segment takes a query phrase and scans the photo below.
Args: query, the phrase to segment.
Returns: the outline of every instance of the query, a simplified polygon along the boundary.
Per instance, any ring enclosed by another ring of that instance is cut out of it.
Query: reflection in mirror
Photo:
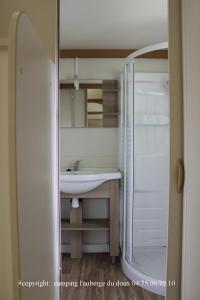
[[[60,96],[60,127],[85,127],[86,121],[85,110],[86,104],[86,100],[85,102],[86,97],[85,95],[86,93],[84,89],[74,90],[76,89],[61,89]]]
[[[102,89],[87,89],[87,127],[103,127],[103,93]]]

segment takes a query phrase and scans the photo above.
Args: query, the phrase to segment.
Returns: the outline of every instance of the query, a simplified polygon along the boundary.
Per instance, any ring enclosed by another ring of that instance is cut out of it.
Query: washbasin
[[[89,170],[71,171],[67,171],[61,172],[60,177],[60,188],[61,192],[76,195],[88,192],[92,190],[93,190],[106,181],[116,179],[120,179],[121,177],[121,173],[117,170],[108,170],[102,169],[100,170],[96,169],[94,170]]]

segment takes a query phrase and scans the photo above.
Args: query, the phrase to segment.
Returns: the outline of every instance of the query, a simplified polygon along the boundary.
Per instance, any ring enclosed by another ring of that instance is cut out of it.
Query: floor
[[[121,270],[120,264],[119,262],[114,265],[111,264],[111,259],[108,254],[85,254],[82,259],[71,259],[69,255],[64,254],[62,258],[63,262],[63,267],[62,282],[66,282],[69,287],[62,287],[62,300],[132,300],[164,300],[164,297],[158,296],[147,291],[137,286],[132,286],[131,284],[124,275]],[[88,284],[92,285],[96,284],[97,285],[105,284],[107,286],[95,286],[91,287],[83,286]],[[125,286],[118,286],[121,285],[123,284]],[[115,286],[108,286],[113,285]]]
[[[134,263],[137,267],[136,268],[143,273],[155,279],[163,280],[163,282],[166,278],[166,247],[135,247],[134,250]]]

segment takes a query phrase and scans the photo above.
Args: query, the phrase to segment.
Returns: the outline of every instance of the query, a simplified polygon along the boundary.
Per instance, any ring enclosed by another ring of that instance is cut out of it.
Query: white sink
[[[120,179],[121,177],[121,173],[117,170],[100,169],[96,169],[94,170],[87,170],[73,171],[69,171],[61,172],[60,179],[60,188],[61,192],[76,195],[88,192],[96,188],[104,182],[110,180],[116,179]]]

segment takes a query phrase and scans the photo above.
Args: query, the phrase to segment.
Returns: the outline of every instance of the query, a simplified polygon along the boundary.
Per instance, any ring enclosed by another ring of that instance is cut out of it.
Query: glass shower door
[[[160,295],[165,295],[166,260],[168,215],[169,185],[169,107],[168,84],[167,61],[156,60],[136,59],[144,51],[140,51],[129,56],[124,63],[121,81],[121,92],[120,137],[120,168],[122,172],[121,189],[121,198],[123,201],[122,223],[123,227],[121,231],[122,235],[121,241],[122,249],[122,268],[127,277],[145,288]],[[143,286],[143,282],[148,285]]]
[[[133,152],[134,158],[134,170],[133,217],[132,227],[133,229],[133,258],[132,262],[139,271],[148,276],[157,279],[165,279],[166,248],[167,242],[167,222],[168,210],[169,176],[169,107],[167,85],[167,73],[135,73],[134,80],[134,148]]]
[[[167,73],[134,73],[134,62],[124,65],[122,80],[122,90],[123,104],[121,108],[121,139],[122,174],[123,214],[123,258],[138,271],[149,277],[164,280],[165,268],[167,237],[167,216],[168,196],[169,184],[168,186],[169,152],[169,127],[168,112],[169,108],[167,88]]]

